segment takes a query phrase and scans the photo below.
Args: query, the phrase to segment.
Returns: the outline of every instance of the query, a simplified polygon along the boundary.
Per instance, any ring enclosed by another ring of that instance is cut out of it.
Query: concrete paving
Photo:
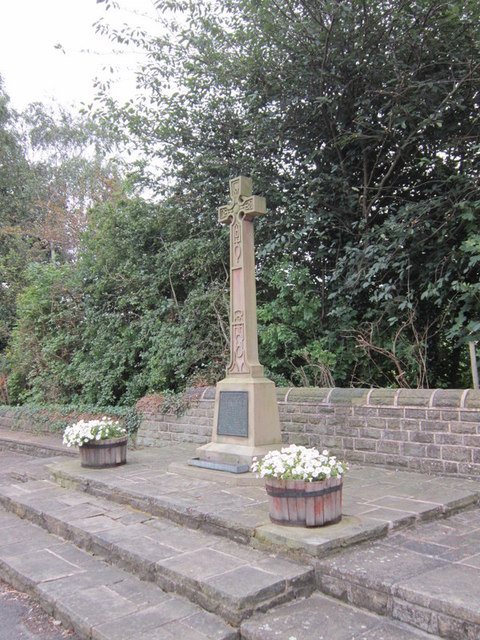
[[[249,474],[237,476],[186,466],[194,447],[187,445],[158,449],[128,450],[128,465],[99,471],[81,468],[78,460],[58,456],[41,460],[8,451],[0,435],[0,559],[0,574],[15,586],[31,591],[47,610],[72,627],[83,638],[166,638],[278,640],[408,640],[443,637],[453,640],[478,640],[480,636],[480,541],[479,482],[365,467],[353,467],[344,482],[342,522],[315,529],[282,527],[269,522],[264,482]],[[93,603],[104,602],[93,614]]]

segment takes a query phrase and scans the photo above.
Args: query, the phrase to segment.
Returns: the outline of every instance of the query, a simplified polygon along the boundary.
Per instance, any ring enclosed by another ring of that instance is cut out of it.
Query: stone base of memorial
[[[87,468],[101,469],[114,467],[126,464],[127,446],[128,436],[122,436],[122,437],[106,439],[84,443],[79,449],[81,466]]]
[[[201,460],[232,464],[251,464],[254,457],[261,458],[269,451],[282,446],[281,434],[275,386],[273,382],[263,377],[253,378],[247,376],[243,378],[227,378],[217,383],[212,442],[197,448],[196,454]]]
[[[301,480],[266,479],[266,490],[268,495],[270,519],[273,523],[282,525],[308,527],[317,527],[337,523],[341,520],[342,512],[342,477],[337,477],[319,481],[307,482]]]

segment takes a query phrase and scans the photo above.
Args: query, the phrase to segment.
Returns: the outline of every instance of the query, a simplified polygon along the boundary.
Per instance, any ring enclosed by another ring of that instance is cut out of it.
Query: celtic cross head
[[[230,181],[230,194],[231,200],[229,204],[218,208],[218,219],[221,224],[231,224],[232,222],[245,219],[250,220],[257,216],[262,215],[266,212],[266,201],[264,197],[252,195],[252,182],[250,178],[240,176]]]

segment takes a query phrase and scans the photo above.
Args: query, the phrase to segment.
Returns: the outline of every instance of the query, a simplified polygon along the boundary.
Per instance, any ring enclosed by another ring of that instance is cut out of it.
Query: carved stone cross
[[[197,448],[198,466],[204,466],[205,461],[218,470],[223,465],[239,465],[248,468],[254,456],[262,456],[271,449],[281,447],[282,441],[275,387],[274,383],[263,376],[263,368],[258,359],[258,350],[253,225],[253,218],[266,212],[266,203],[263,197],[252,195],[252,184],[249,178],[239,177],[230,181],[230,203],[219,208],[219,223],[230,225],[230,357],[226,377],[216,385],[216,393],[212,442]]]
[[[258,350],[254,250],[253,218],[266,213],[266,198],[252,195],[252,180],[243,176],[230,180],[230,190],[231,202],[227,205],[219,208],[219,223],[230,225],[230,359],[226,375],[248,375],[254,377],[263,376],[263,369],[258,360]]]

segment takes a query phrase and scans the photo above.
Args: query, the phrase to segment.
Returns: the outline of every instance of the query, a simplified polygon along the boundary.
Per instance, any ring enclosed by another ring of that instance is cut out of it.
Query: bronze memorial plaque
[[[220,391],[218,414],[217,435],[248,437],[248,391]]]

